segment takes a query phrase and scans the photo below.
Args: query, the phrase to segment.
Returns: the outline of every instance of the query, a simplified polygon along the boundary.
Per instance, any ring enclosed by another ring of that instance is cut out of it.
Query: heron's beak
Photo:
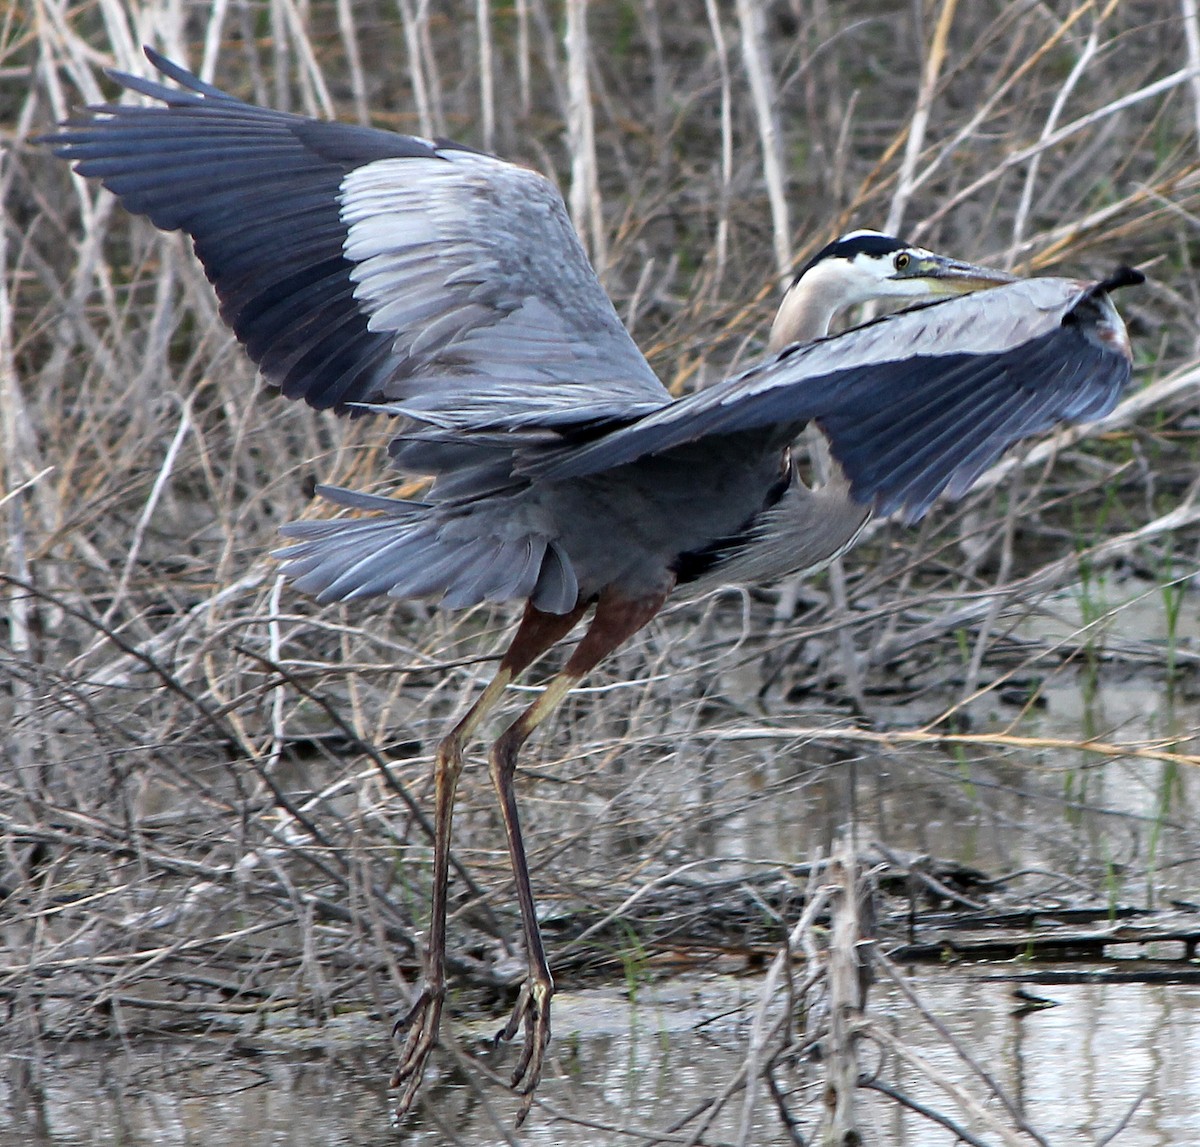
[[[932,253],[913,255],[907,267],[896,272],[893,278],[922,280],[933,295],[958,295],[998,286],[1016,281],[1018,277],[1004,271],[979,266]]]

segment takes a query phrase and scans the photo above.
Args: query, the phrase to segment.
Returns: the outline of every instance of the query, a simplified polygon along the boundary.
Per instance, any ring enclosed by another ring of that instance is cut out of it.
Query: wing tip
[[[155,80],[131,74],[116,68],[104,68],[105,74],[126,89],[172,105],[197,102],[204,99],[232,102],[240,102],[228,93],[204,81],[148,44],[142,44],[142,51],[146,59],[160,75],[180,85],[179,89],[168,88]],[[100,110],[109,110],[107,104]]]
[[[1099,282],[1091,289],[1090,294],[1108,293],[1115,290],[1129,287],[1142,285],[1146,280],[1146,275],[1136,268],[1125,264],[1120,264],[1112,271],[1109,276]]]

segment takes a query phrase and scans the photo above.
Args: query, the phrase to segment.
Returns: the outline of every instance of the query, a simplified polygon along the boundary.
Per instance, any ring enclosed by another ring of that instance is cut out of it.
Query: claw
[[[523,984],[515,1007],[505,1027],[496,1034],[495,1044],[512,1041],[519,1029],[523,1029],[523,1041],[520,1057],[512,1073],[511,1088],[521,1099],[515,1125],[520,1126],[529,1111],[542,1074],[545,1054],[551,1035],[550,1004],[554,989],[551,981],[529,979]]]
[[[389,1084],[390,1088],[402,1088],[395,1109],[395,1119],[401,1119],[409,1111],[420,1088],[429,1055],[437,1044],[442,1006],[445,996],[445,987],[426,984],[408,1013],[397,1021],[393,1028],[393,1039],[403,1032],[408,1033]]]

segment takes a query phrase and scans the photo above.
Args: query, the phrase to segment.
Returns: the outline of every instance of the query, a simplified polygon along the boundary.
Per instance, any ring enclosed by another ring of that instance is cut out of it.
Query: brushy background
[[[1101,275],[1121,261],[1143,267],[1149,283],[1118,298],[1135,339],[1137,389],[1104,425],[1058,436],[999,466],[961,506],[938,508],[918,530],[882,524],[830,575],[799,585],[745,588],[671,610],[599,671],[529,751],[522,794],[535,879],[563,976],[622,968],[622,937],[648,950],[774,942],[753,929],[754,902],[725,934],[685,897],[618,926],[611,917],[634,892],[706,858],[746,855],[746,825],[773,819],[779,870],[824,848],[856,813],[864,836],[888,836],[880,818],[854,807],[844,762],[907,773],[914,820],[980,816],[999,838],[1014,830],[1005,794],[1068,791],[1095,761],[1126,759],[1182,786],[1195,768],[1197,650],[1185,636],[1196,609],[1200,206],[1200,22],[1192,0],[677,3],[264,1],[260,4],[19,0],[1,14],[0,455],[2,466],[0,705],[6,912],[0,991],[29,1030],[57,1038],[210,1024],[212,1015],[376,1009],[382,1037],[415,972],[427,898],[429,767],[438,732],[481,688],[513,615],[483,608],[453,617],[416,602],[320,609],[279,582],[268,558],[281,522],[326,511],[311,499],[315,481],[378,485],[388,425],[368,418],[346,423],[286,403],[262,384],[217,317],[214,297],[184,238],[159,234],[28,140],[79,106],[115,96],[105,66],[146,74],[143,42],[243,98],[284,109],[459,139],[555,175],[618,311],[674,392],[704,385],[760,352],[786,271],[849,226],[876,226],[961,257],[1033,273]],[[469,1000],[503,998],[521,965],[504,947],[517,925],[485,769],[467,773],[457,825],[454,967]],[[1047,680],[1124,675],[1158,683],[1179,700],[1170,737],[1133,744],[1109,727],[1081,727],[1075,745],[1015,740]],[[1173,617],[1166,641],[1105,641],[1102,585],[1132,577]],[[1115,895],[1100,844],[1030,827],[1035,846],[1098,896]],[[1066,589],[1091,626],[1053,639],[1014,628]],[[1117,895],[1143,900],[1163,891],[1145,854],[1121,873]],[[1182,857],[1200,855],[1196,831],[1170,819],[1170,790],[1156,830]],[[991,771],[996,808],[947,779],[973,768]],[[902,821],[889,845],[939,853],[939,839]],[[569,945],[585,923],[604,923],[606,943]],[[868,739],[895,725],[909,728],[910,745]],[[824,808],[824,836],[796,827]]]

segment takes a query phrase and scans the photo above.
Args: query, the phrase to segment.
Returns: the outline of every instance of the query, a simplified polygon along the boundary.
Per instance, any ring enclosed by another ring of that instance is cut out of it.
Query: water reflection
[[[388,1064],[348,1047],[362,1038],[364,1047],[379,1047],[375,1026],[347,1021],[325,1032],[320,1050],[301,1050],[263,1036],[256,1054],[232,1054],[230,1044],[203,1037],[172,1042],[83,1044],[49,1053],[39,1062],[13,1057],[7,1066],[0,1143],[62,1147],[117,1142],[130,1147],[230,1143],[369,1147],[398,1141],[387,1125],[387,1099],[380,1084]],[[1144,1091],[1142,1101],[1115,1142],[1125,1147],[1200,1143],[1200,989],[1186,986],[1058,985],[1038,991],[1058,1005],[1018,1016],[1011,984],[984,980],[991,968],[921,970],[911,980],[924,1001],[1004,1087],[1034,1127],[1052,1144],[1097,1142],[1116,1127]],[[518,1141],[529,1144],[593,1144],[611,1140],[594,1125],[662,1130],[721,1090],[739,1061],[756,980],[691,975],[639,986],[635,1003],[613,988],[563,995],[559,1001],[556,1058],[541,1091],[547,1109],[535,1109]],[[457,1072],[446,1072],[429,1087],[427,1106],[403,1140],[414,1144],[499,1142],[514,1105],[501,1088],[488,1084],[482,1100]],[[882,986],[872,994],[873,1014],[889,1017],[905,1040],[953,1079],[970,1077],[963,1064],[897,993]],[[952,1147],[954,1137],[909,1112],[863,1096],[875,1141],[901,1147]],[[770,1144],[788,1141],[766,1099],[759,1107],[754,1143]],[[901,1076],[896,1082],[927,1103],[948,1111],[947,1101],[921,1082]],[[718,1121],[712,1139],[728,1141],[735,1133],[737,1104],[729,1117]]]

